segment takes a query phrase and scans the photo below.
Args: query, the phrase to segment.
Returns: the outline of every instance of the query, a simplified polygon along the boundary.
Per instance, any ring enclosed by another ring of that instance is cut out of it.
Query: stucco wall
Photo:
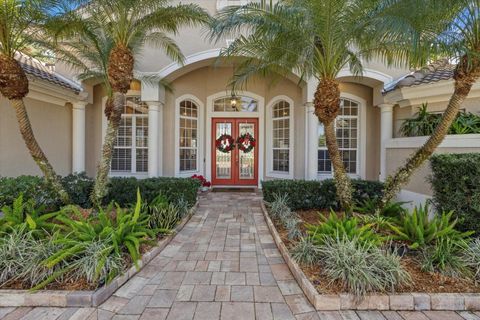
[[[427,179],[431,174],[429,161],[427,161],[415,172],[410,181],[404,188],[406,190],[431,196],[432,194],[431,186]],[[417,149],[414,148],[387,148],[387,174],[389,175],[394,173],[396,169],[403,165],[408,157]],[[435,153],[461,153],[480,152],[480,148],[438,148]]]
[[[87,105],[86,110],[86,132],[86,171],[89,176],[95,176],[97,165],[100,158],[102,144],[103,140],[102,133],[102,118],[104,117],[102,109],[102,100],[106,93],[102,85],[96,85],[93,89],[93,104]]]
[[[72,159],[71,155],[72,149],[71,143],[72,139],[72,114],[71,105],[59,106],[27,98],[25,102],[27,110],[32,126],[36,138],[54,168],[58,174],[65,175],[71,173],[71,167]],[[20,134],[14,110],[8,101],[2,97],[0,103],[0,176],[40,175],[41,173],[29,153]]]
[[[227,67],[203,67],[180,77],[171,83],[174,91],[166,93],[166,103],[164,107],[164,128],[162,136],[164,141],[163,148],[164,159],[163,164],[163,171],[164,175],[174,175],[175,161],[175,127],[175,100],[179,97],[186,94],[190,94],[195,96],[207,107],[207,97],[217,93],[224,92],[226,96],[230,94],[227,85],[232,75],[232,69]],[[297,84],[285,79],[279,81],[274,83],[268,80],[258,78],[252,80],[243,90],[248,91],[261,96],[265,98],[265,106],[267,106],[271,99],[278,95],[285,95],[291,98],[294,102],[295,139],[294,142],[294,174],[296,178],[304,178],[304,150],[305,146],[304,129],[304,108],[302,98],[302,91]],[[205,132],[203,132],[203,141],[206,143],[211,143],[210,138],[205,136]],[[260,146],[260,150],[264,151],[265,146]],[[265,132],[261,132],[261,133],[265,138]],[[264,154],[264,162],[267,161]],[[266,162],[263,167],[266,168]],[[241,117],[241,113],[237,116]]]

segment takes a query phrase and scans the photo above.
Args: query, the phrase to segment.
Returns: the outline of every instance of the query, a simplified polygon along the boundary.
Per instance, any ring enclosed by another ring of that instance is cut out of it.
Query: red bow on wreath
[[[246,134],[243,134],[238,137],[236,142],[239,150],[243,151],[244,153],[248,153],[252,151],[256,145],[256,141],[254,137],[250,134],[248,133],[244,133]]]

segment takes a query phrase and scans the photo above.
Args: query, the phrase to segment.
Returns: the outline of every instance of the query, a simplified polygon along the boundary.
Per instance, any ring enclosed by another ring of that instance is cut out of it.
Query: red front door
[[[240,151],[237,145],[232,151],[225,153],[217,149],[216,145],[216,141],[221,135],[226,134],[230,135],[236,140],[240,135],[248,133],[258,140],[258,119],[246,118],[241,119],[221,118],[212,118],[212,185],[247,185],[254,186],[258,184],[258,142],[257,140],[254,148],[249,152]]]

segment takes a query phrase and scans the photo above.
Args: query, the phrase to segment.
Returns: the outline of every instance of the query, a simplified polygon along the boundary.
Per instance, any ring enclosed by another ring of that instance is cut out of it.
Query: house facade
[[[332,176],[332,168],[326,148],[323,129],[313,111],[312,103],[317,83],[315,79],[301,80],[294,73],[278,80],[260,77],[253,79],[240,91],[232,92],[228,84],[233,74],[236,59],[218,59],[219,53],[232,39],[226,39],[213,43],[206,39],[205,30],[198,28],[183,28],[176,40],[187,59],[184,65],[173,64],[159,49],[147,47],[137,59],[135,73],[138,79],[153,75],[164,78],[171,84],[172,91],[151,82],[133,81],[128,94],[116,143],[111,172],[111,176],[134,176],[139,178],[163,176],[189,177],[195,174],[205,176],[215,186],[260,186],[261,180],[276,179],[324,179]],[[428,102],[431,109],[441,111],[446,107],[452,88],[452,66],[435,66],[421,72],[390,68],[377,61],[364,62],[364,75],[356,78],[346,69],[339,74],[342,102],[341,112],[336,121],[337,137],[347,171],[354,178],[382,180],[404,162],[405,158],[424,141],[425,137],[411,138],[399,137],[398,130],[402,120],[412,116],[423,102]],[[30,91],[26,103],[33,127],[40,144],[60,175],[83,171],[94,177],[101,152],[101,147],[107,124],[104,114],[106,94],[101,84],[89,81],[80,84],[75,81],[75,72],[65,65],[58,64],[55,71],[49,70],[38,61],[23,56],[22,64],[29,75]],[[29,156],[18,131],[14,111],[3,97],[0,101],[0,176],[11,176],[40,173]],[[448,137],[438,152],[468,152],[480,150],[480,136],[469,135]],[[225,134],[235,139],[246,134],[255,137],[255,146],[249,153],[235,148],[227,154],[218,150],[218,138]],[[425,179],[429,173],[426,165],[415,176],[402,195],[408,199],[423,199],[432,193]],[[243,1],[210,0],[197,2],[213,15],[225,5]],[[477,84],[465,105],[465,110],[480,113],[480,88]]]

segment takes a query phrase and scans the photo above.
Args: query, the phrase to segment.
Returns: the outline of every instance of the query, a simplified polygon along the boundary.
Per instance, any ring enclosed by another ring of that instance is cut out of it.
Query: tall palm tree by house
[[[20,131],[29,152],[48,182],[59,195],[63,202],[68,203],[70,198],[62,185],[59,178],[36,139],[28,116],[24,100],[29,91],[29,81],[19,62],[14,58],[32,44],[46,42],[41,38],[42,32],[42,27],[52,15],[53,9],[58,3],[53,0],[31,0],[27,1],[17,0],[2,0],[0,4],[0,93],[9,100],[15,110]]]
[[[318,82],[313,103],[315,114],[324,126],[327,148],[334,170],[338,199],[344,208],[352,208],[352,192],[351,181],[345,169],[335,134],[335,120],[340,110],[340,91],[337,77],[342,69],[348,68],[356,75],[362,75],[361,55],[367,51],[360,40],[369,22],[365,13],[373,11],[378,1],[366,0],[291,0],[279,2],[272,6],[264,2],[228,7],[219,12],[212,27],[212,38],[217,39],[243,31],[245,35],[238,37],[222,54],[226,56],[241,56],[246,58],[237,66],[232,85],[238,85],[246,81],[254,74],[284,75],[295,71],[302,79],[315,78]]]
[[[171,5],[169,0],[93,0],[86,3],[77,13],[80,17],[70,27],[79,34],[87,33],[91,30],[100,30],[113,42],[109,53],[106,68],[108,83],[112,93],[107,110],[108,125],[103,145],[101,158],[98,168],[94,189],[92,193],[92,200],[95,204],[99,205],[107,190],[107,184],[115,140],[120,122],[126,94],[134,77],[134,69],[135,57],[145,45],[150,44],[158,46],[174,61],[180,63],[184,62],[184,57],[180,49],[168,34],[176,34],[180,27],[209,23],[209,15],[197,5],[189,4],[183,4]]]
[[[454,85],[454,91],[438,125],[435,130],[422,147],[417,150],[407,159],[405,164],[401,167],[391,176],[387,178],[384,194],[381,205],[385,205],[389,201],[393,199],[403,185],[407,183],[414,172],[429,158],[444,139],[448,132],[451,125],[455,119],[462,104],[467,97],[473,85],[480,77],[480,0],[457,0],[451,2],[451,6],[442,7],[430,6],[430,10],[446,10],[444,15],[451,18],[440,32],[434,33],[436,40],[436,45],[452,59],[458,63],[453,73]],[[403,17],[400,12],[396,12],[394,16],[404,22],[403,27],[409,29],[411,25],[407,13]],[[402,27],[397,32],[405,31]]]

